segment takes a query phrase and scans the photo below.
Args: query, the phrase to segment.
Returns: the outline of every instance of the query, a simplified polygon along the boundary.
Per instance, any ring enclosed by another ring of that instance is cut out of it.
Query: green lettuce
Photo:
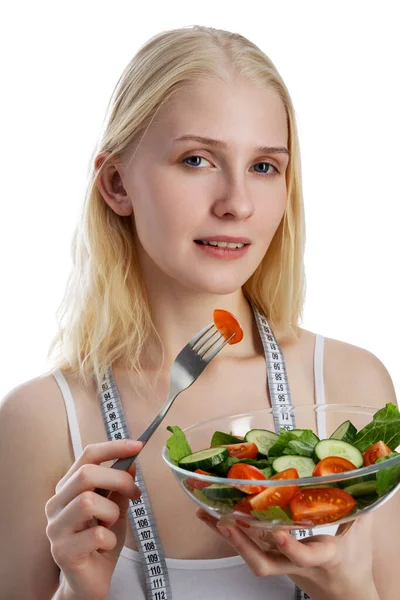
[[[217,446],[221,445],[234,444],[243,443],[243,440],[240,439],[230,434],[219,431],[216,431],[213,435],[211,441],[210,446]]]
[[[259,511],[257,510],[252,510],[251,514],[261,521],[275,521],[284,522],[288,524],[292,524],[293,522],[286,512],[281,508],[277,506],[271,506],[267,508],[269,509]]]
[[[193,453],[192,452],[191,448],[183,431],[177,426],[167,426],[167,430],[169,430],[173,435],[166,441],[166,445],[170,452],[170,456],[172,461],[177,465],[181,459]]]
[[[269,457],[275,457],[281,456],[284,450],[287,446],[290,441],[298,440],[299,438],[297,435],[290,432],[283,428],[280,428],[279,436],[275,443],[271,446],[268,452]]]
[[[385,468],[376,473],[377,489],[377,493],[379,497],[383,496],[391,490],[400,480],[400,462],[395,465],[391,467]],[[376,462],[376,464],[383,462],[395,456],[400,454],[395,452],[380,458]]]
[[[293,439],[289,441],[286,447],[283,451],[283,454],[288,455],[296,455],[308,457],[312,457],[314,450],[315,446],[320,442],[319,438],[309,429],[305,429],[297,439]]]
[[[352,444],[364,453],[368,448],[379,441],[383,441],[390,449],[395,450],[400,443],[400,413],[398,407],[392,403],[387,403],[385,407],[376,412],[371,423],[370,423],[358,432]]]

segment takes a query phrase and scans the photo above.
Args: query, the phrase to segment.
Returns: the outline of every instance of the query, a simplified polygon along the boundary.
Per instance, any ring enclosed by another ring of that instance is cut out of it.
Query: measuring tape
[[[276,432],[279,432],[280,428],[291,430],[296,428],[294,413],[289,409],[293,407],[290,393],[285,361],[274,335],[265,317],[260,313],[255,306],[253,310],[266,357],[268,377],[268,382]],[[313,535],[312,529],[300,529],[290,533],[297,539],[303,539]],[[309,600],[310,596],[296,586],[295,596],[295,600]],[[282,407],[287,407],[289,410],[281,410]]]
[[[164,555],[138,461],[136,461],[136,474],[135,483],[142,491],[141,497],[134,501],[130,500],[129,509],[129,518],[144,568],[148,600],[172,600],[172,596],[168,572]],[[257,308],[253,307],[254,314],[266,357],[269,389],[274,418],[275,429],[278,433],[280,428],[290,430],[295,428],[295,419],[293,414],[291,397],[287,375],[285,361],[274,335],[265,317],[259,312]],[[98,387],[102,412],[109,440],[131,438],[112,371],[110,366]],[[299,539],[313,535],[312,530],[300,529],[293,534]],[[309,596],[296,586],[295,600],[310,600]],[[289,410],[282,411],[280,407],[287,407]]]
[[[135,483],[140,489],[143,494],[136,500],[130,500],[128,514],[144,569],[146,587],[148,600],[172,600],[172,596],[168,572],[164,555],[161,545],[148,496],[137,459]],[[109,440],[127,439],[131,437],[111,368],[103,376],[99,392],[102,412]]]

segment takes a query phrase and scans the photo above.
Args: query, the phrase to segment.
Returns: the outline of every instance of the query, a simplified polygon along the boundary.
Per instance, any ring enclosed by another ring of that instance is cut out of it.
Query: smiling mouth
[[[214,241],[200,240],[195,240],[195,244],[196,243],[200,245],[203,245],[222,248],[237,249],[243,248],[244,246],[249,245],[244,243],[238,242]]]
[[[231,240],[194,240],[197,245],[204,246],[211,246],[214,248],[228,248],[231,250],[239,249],[249,245],[249,242],[239,238],[237,241]]]

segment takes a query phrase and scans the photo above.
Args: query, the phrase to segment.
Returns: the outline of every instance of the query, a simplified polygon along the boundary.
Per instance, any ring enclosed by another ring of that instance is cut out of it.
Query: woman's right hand
[[[45,510],[48,523],[46,532],[51,544],[51,552],[54,560],[60,568],[64,577],[62,585],[64,596],[71,599],[105,600],[109,592],[112,575],[125,540],[129,499],[137,499],[141,494],[141,490],[134,484],[135,462],[127,472],[99,465],[105,461],[128,457],[137,454],[144,444],[133,440],[119,440],[104,443],[88,445],[56,487],[56,493],[47,501]],[[106,498],[94,492],[95,487],[110,490],[111,494]]]

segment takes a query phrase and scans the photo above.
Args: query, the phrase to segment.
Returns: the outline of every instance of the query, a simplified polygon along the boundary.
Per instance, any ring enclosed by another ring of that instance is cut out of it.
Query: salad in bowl
[[[250,411],[242,414],[223,416],[199,423],[183,430],[176,426],[168,426],[171,435],[163,449],[163,457],[182,488],[194,502],[214,517],[232,520],[241,524],[269,529],[277,525],[290,529],[302,529],[344,523],[378,507],[395,493],[400,484],[400,414],[396,405],[389,403],[381,409],[343,404],[285,406]],[[278,414],[290,414],[295,420],[297,429],[280,428],[277,433],[273,422]],[[325,424],[327,434],[321,440],[316,433],[321,422]]]

